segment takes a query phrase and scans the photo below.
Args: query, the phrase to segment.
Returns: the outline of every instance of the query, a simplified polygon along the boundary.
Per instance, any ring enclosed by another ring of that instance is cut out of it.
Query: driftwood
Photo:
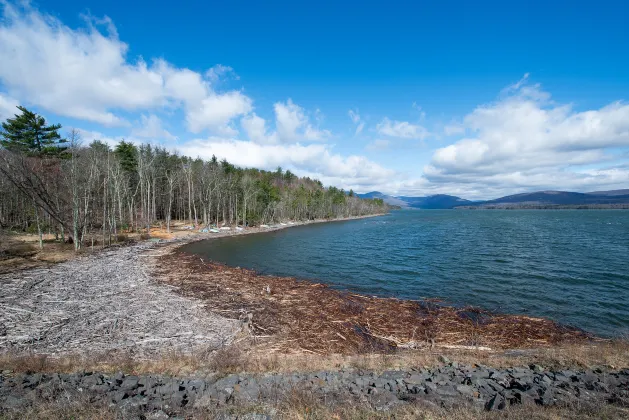
[[[27,351],[50,354],[87,352],[92,354],[121,350],[133,353],[139,357],[149,356],[166,351],[190,352],[196,349],[217,347],[230,341],[239,328],[239,322],[208,312],[201,301],[175,293],[172,287],[154,282],[149,275],[155,259],[145,257],[159,255],[155,252],[146,253],[154,244],[144,243],[139,245],[114,249],[89,256],[79,257],[47,269],[37,269],[0,275],[0,351]]]
[[[373,297],[339,291],[323,285],[290,278],[262,275],[250,270],[230,267],[201,260],[196,256],[174,249],[172,253],[161,257],[156,262],[155,277],[175,287],[177,292],[206,301],[208,309],[227,317],[242,320],[250,336],[272,336],[260,344],[266,349],[273,348],[280,352],[302,351],[327,354],[332,353],[352,354],[366,352],[386,352],[404,349],[452,348],[485,351],[527,347],[534,343],[538,346],[549,346],[560,343],[589,341],[592,337],[582,331],[560,325],[550,320],[517,315],[494,314],[477,308],[457,308],[432,300],[413,301]]]

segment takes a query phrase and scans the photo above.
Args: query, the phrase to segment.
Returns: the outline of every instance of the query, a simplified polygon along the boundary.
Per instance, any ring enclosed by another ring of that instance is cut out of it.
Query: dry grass
[[[546,420],[573,419],[618,419],[629,418],[629,409],[598,402],[593,402],[561,407],[542,407],[533,405],[521,406],[512,406],[500,412],[488,412],[479,407],[465,405],[443,408],[427,402],[417,402],[395,407],[387,411],[377,411],[365,404],[350,402],[327,404],[314,398],[311,393],[304,391],[296,391],[282,398],[275,406],[265,405],[231,406],[219,409],[190,409],[181,414],[187,418],[202,419],[212,419],[241,416],[251,413],[262,414],[271,414],[272,418],[280,420],[331,420],[335,419],[362,420],[372,419],[377,420],[409,420],[413,419],[436,420],[491,420],[495,419],[528,420],[532,418]],[[77,399],[40,403],[31,408],[19,412],[0,414],[0,419],[95,419],[104,420],[121,418],[121,414],[114,409],[101,404],[95,404]]]
[[[75,252],[73,243],[65,243],[55,240],[55,236],[50,234],[43,234],[44,249],[40,251],[38,243],[39,239],[38,234],[33,234],[0,230],[0,274],[10,272],[51,265],[69,260],[78,255],[100,251],[103,247],[102,233],[97,232],[85,238],[83,246],[79,253]],[[187,237],[197,233],[184,229],[185,223],[181,222],[172,222],[171,233],[167,233],[164,225],[151,227],[150,236],[144,232],[121,232],[116,236],[112,236],[110,244],[119,245],[144,240],[151,238],[168,239]],[[106,246],[110,245],[107,239]]]
[[[124,372],[130,374],[160,374],[176,376],[206,375],[210,373],[228,374],[233,373],[300,372],[347,369],[361,369],[380,372],[387,370],[402,370],[419,367],[430,367],[444,364],[439,360],[442,356],[466,365],[478,364],[498,368],[536,364],[553,369],[573,368],[586,369],[598,367],[615,370],[629,367],[629,343],[624,341],[612,341],[595,345],[570,345],[517,352],[493,352],[450,349],[430,350],[409,350],[392,353],[375,353],[352,355],[335,354],[321,355],[306,353],[283,354],[266,352],[255,349],[233,346],[217,350],[210,348],[190,354],[166,353],[152,359],[139,359],[130,354],[118,353],[85,356],[67,355],[59,357],[31,354],[0,354],[0,370],[10,370],[16,372],[50,372],[69,373],[83,371],[97,371],[107,373]]]
[[[338,419],[359,420],[363,419],[402,420],[408,419],[441,420],[485,420],[498,419],[521,420],[540,419],[547,420],[570,419],[621,419],[629,417],[629,411],[625,409],[600,403],[594,404],[564,407],[513,406],[499,412],[487,412],[477,407],[465,406],[450,408],[441,408],[434,405],[419,404],[409,405],[389,411],[379,412],[362,406],[349,406],[329,407],[321,404],[312,406],[295,404],[285,404],[279,408],[277,417],[281,419],[309,420],[320,419]]]
[[[70,400],[49,402],[41,402],[31,407],[15,412],[0,413],[0,420],[11,420],[15,419],[26,420],[75,420],[79,419],[100,420],[109,420],[120,419],[121,417],[114,409],[104,404],[97,404],[79,399],[74,398]]]

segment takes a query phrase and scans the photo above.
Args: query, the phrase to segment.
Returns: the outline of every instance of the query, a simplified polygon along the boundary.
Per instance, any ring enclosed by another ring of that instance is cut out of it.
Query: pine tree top
[[[2,132],[0,132],[0,144],[9,151],[24,153],[33,156],[59,156],[63,154],[67,147],[63,145],[68,141],[62,138],[58,132],[61,128],[61,124],[47,125],[44,117],[33,112],[19,105],[18,108],[22,114],[16,114],[14,118],[9,118],[6,122],[2,123]]]

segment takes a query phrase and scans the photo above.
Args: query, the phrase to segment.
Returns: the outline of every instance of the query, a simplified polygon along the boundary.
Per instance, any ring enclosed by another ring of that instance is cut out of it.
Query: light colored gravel
[[[117,350],[143,357],[174,350],[187,353],[201,349],[213,348],[229,342],[240,327],[239,322],[221,317],[206,310],[202,302],[180,296],[169,287],[152,280],[150,274],[154,257],[164,251],[149,242],[137,245],[105,251],[94,255],[76,258],[50,268],[29,270],[0,275],[0,351],[29,351],[46,354],[77,353],[101,353]]]

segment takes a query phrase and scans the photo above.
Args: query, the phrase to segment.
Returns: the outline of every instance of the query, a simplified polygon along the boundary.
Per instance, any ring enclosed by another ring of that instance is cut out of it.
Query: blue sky
[[[502,1],[384,2],[179,2],[66,2],[2,3],[0,37],[0,118],[12,115],[15,104],[23,104],[64,125],[81,129],[85,143],[97,137],[114,144],[121,139],[159,144],[188,155],[206,157],[216,154],[242,166],[273,168],[278,165],[332,184],[361,191],[377,190],[400,195],[456,194],[468,198],[488,198],[511,193],[543,189],[596,190],[629,186],[629,59],[628,3],[617,1],[531,1],[514,4]]]

